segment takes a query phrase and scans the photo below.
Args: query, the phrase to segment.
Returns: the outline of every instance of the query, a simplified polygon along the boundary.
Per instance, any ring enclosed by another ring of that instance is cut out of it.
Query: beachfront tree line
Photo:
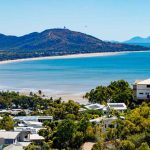
[[[130,86],[129,83],[123,80],[117,80],[119,81],[115,81],[111,82],[108,86],[99,86],[94,89],[93,88],[90,92],[86,93],[85,98],[86,98],[90,101],[88,102],[104,104],[108,102],[125,103],[128,107],[133,101],[133,91]]]
[[[37,150],[41,149],[45,150],[54,149],[79,149],[83,143],[88,141],[92,141],[96,143],[93,148],[93,150],[105,150],[109,149],[124,150],[149,150],[150,142],[150,103],[144,103],[141,105],[134,105],[124,113],[125,120],[120,119],[119,113],[111,111],[109,113],[113,114],[118,116],[118,120],[113,123],[117,124],[117,128],[108,128],[106,132],[102,132],[102,128],[101,124],[90,123],[89,119],[93,119],[103,115],[103,112],[91,110],[87,110],[83,112],[79,111],[83,106],[71,100],[67,102],[61,102],[61,99],[54,100],[53,98],[48,99],[44,99],[34,94],[30,96],[22,96],[18,93],[12,92],[0,92],[0,108],[17,108],[28,109],[32,110],[31,115],[51,115],[55,118],[53,122],[44,122],[45,129],[40,130],[39,134],[43,136],[45,140],[39,144],[31,143],[25,150]],[[112,82],[106,87],[100,86],[92,90],[84,96],[89,99],[90,102],[106,103],[107,101],[118,102],[125,102],[129,107],[133,102],[132,95],[132,91],[129,85],[126,81],[120,80]],[[13,122],[12,118],[7,115],[9,114],[2,114],[3,118],[0,122],[0,129],[12,130],[14,122]],[[104,98],[100,96],[105,95]],[[124,96],[127,98],[125,100]]]

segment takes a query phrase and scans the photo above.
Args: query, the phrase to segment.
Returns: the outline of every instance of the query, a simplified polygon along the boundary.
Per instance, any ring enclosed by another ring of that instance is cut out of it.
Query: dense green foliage
[[[14,127],[14,123],[13,119],[9,116],[6,115],[4,116],[3,117],[0,121],[0,129],[3,129],[8,131],[13,129]]]
[[[150,106],[149,108],[148,104],[143,104],[143,105],[136,108],[127,112],[125,118],[127,119],[123,120],[119,119],[115,122],[117,123],[117,128],[110,129],[106,132],[106,136],[105,140],[108,141],[108,140],[112,142],[118,150],[127,150],[140,149],[140,147],[143,147],[143,143],[150,146]]]
[[[51,143],[50,146],[54,148],[63,149],[64,147],[64,149],[68,148],[75,149],[79,148],[84,141],[91,141],[91,140],[95,141],[96,139],[95,135],[96,133],[95,127],[89,122],[88,118],[84,118],[80,120],[82,121],[76,121],[69,119],[64,119],[63,121],[55,122],[47,124],[47,129],[44,129],[40,130],[39,134],[45,137],[45,142]]]
[[[53,56],[71,54],[91,53],[98,52],[107,52],[122,51],[149,50],[148,48],[140,46],[134,45],[130,45],[118,43],[112,43],[103,41],[89,35],[88,35],[78,32],[71,31],[67,29],[50,29],[44,31],[40,33],[35,32],[20,37],[12,36],[8,36],[1,34],[0,35],[0,61],[3,60],[13,59],[30,58],[44,56]]]
[[[144,103],[140,105],[134,104],[134,107],[130,107],[124,114],[125,119],[122,119],[119,112],[113,110],[108,112],[108,116],[116,116],[119,118],[111,124],[117,124],[116,129],[112,126],[108,127],[106,131],[107,132],[103,132],[103,126],[102,121],[98,124],[90,122],[90,119],[101,117],[103,114],[103,112],[96,110],[90,110],[80,111],[80,109],[85,107],[71,100],[67,102],[61,102],[61,99],[57,99],[55,100],[51,98],[47,99],[44,99],[38,96],[33,93],[28,96],[23,96],[18,93],[12,92],[0,92],[0,108],[16,108],[29,109],[32,111],[30,115],[51,115],[55,118],[53,122],[46,121],[43,125],[45,128],[39,131],[39,135],[43,136],[45,140],[38,144],[32,142],[25,150],[37,150],[64,149],[68,149],[75,150],[79,149],[84,142],[91,141],[97,143],[93,146],[93,150],[150,150],[150,102]],[[100,86],[88,93],[86,95],[90,102],[106,103],[108,100],[112,102],[125,102],[129,107],[131,103],[134,103],[132,97],[132,91],[129,85],[126,81],[120,80],[112,82],[106,87]],[[3,118],[0,122],[0,129],[4,129],[9,130],[13,129],[13,122],[10,116],[3,115]],[[39,91],[39,95],[41,95],[43,91]],[[21,112],[20,115],[24,114],[26,112]]]
[[[88,102],[96,103],[100,103],[102,104],[110,101],[111,102],[115,102],[119,103],[120,102],[124,103],[128,106],[130,105],[133,100],[133,92],[131,88],[128,83],[129,82],[127,82],[123,80],[117,80],[119,81],[114,81],[109,84],[111,85],[105,86],[99,86],[95,88],[97,89],[93,89],[88,93],[86,93],[85,98],[86,98],[90,101]]]

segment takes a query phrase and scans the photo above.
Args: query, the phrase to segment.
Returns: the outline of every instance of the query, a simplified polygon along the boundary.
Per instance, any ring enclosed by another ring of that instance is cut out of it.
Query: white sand
[[[88,57],[103,56],[109,56],[123,54],[128,52],[103,52],[101,53],[92,53],[78,54],[67,55],[57,56],[52,56],[42,57],[28,58],[22,59],[10,60],[0,61],[0,64],[14,63],[17,62],[32,61],[37,60],[54,59],[60,59],[75,58],[81,58]]]
[[[31,91],[34,95],[34,93],[37,95],[43,98],[50,98],[52,97],[53,99],[57,99],[61,97],[62,101],[68,102],[66,101],[70,100],[74,100],[74,101],[79,103],[80,104],[87,104],[88,102],[88,100],[82,97],[86,94],[84,93],[75,93],[77,94],[71,93],[59,93],[55,94],[57,93],[53,93],[46,91],[42,90],[42,94],[40,96],[38,93],[38,91],[34,91],[27,89],[29,90],[25,89],[20,91],[19,90],[20,95],[24,95],[29,96]],[[44,97],[42,96],[43,94],[44,96]],[[16,92],[18,92],[17,90]]]
[[[88,57],[103,56],[109,56],[122,54],[136,52],[149,52],[147,51],[127,51],[125,52],[112,52],[96,53],[79,54],[66,55],[60,56],[56,56],[40,57],[34,58],[20,59],[12,60],[0,61],[0,64],[4,64],[11,63],[27,61],[41,60],[50,59],[59,59],[76,58]],[[85,99],[83,99],[83,95],[86,93],[79,93],[75,94],[67,93],[57,93],[59,94],[54,93],[50,93],[43,91],[43,93],[45,96],[45,98],[54,97],[52,98],[57,98],[61,97],[63,101],[72,100],[73,100],[80,103],[81,104],[85,104],[89,102]],[[30,91],[23,90],[22,92],[19,93],[26,95],[29,95]],[[33,93],[38,93],[34,91],[33,91]]]
[[[112,52],[107,52],[93,53],[77,54],[64,55],[60,56],[52,56],[40,57],[28,58],[20,59],[10,60],[0,61],[0,64],[14,63],[17,62],[32,61],[37,60],[54,59],[60,59],[75,58],[80,58],[89,57],[104,56],[108,56],[119,55],[128,53],[139,52],[150,52],[150,50],[146,50],[148,51],[128,51]]]

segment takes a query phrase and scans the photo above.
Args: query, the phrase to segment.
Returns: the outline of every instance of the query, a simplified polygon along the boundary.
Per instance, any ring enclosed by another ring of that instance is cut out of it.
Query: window
[[[139,93],[141,95],[144,93]]]
[[[13,144],[14,142],[14,140],[12,139],[5,139],[5,144]]]
[[[150,85],[147,85],[147,88],[150,88]]]

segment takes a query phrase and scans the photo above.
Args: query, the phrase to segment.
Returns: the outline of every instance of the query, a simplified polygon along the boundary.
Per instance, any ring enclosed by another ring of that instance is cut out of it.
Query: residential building
[[[102,122],[101,120],[102,126],[102,130],[104,133],[107,129],[108,128],[116,128],[117,126],[117,124],[115,122],[118,118],[115,116],[111,117],[103,117]]]
[[[89,104],[84,107],[90,110],[104,110],[102,109],[106,106],[105,105],[101,105],[97,103],[93,103],[95,104]]]
[[[116,124],[115,122],[114,124],[115,120],[119,119],[115,116],[111,117],[103,116],[98,118],[92,119],[90,121],[92,124],[93,122],[97,124],[101,124],[102,128],[102,130],[104,133],[107,129],[108,128],[116,128]]]
[[[18,121],[31,121],[40,122],[49,121],[53,121],[53,117],[51,116],[16,116],[18,117],[14,117],[13,120]]]
[[[85,106],[85,108],[86,108],[90,110],[99,110],[103,112],[105,115],[108,111],[109,112],[110,109],[113,109],[119,111],[124,111],[128,108],[127,107],[124,103],[107,103],[106,107],[105,105],[101,105],[97,103],[93,104],[90,104]]]
[[[145,79],[147,80],[139,80],[135,81],[134,86],[133,84],[134,98],[136,100],[141,100],[150,101],[150,79]]]
[[[10,145],[6,146],[4,148],[2,148],[2,150],[24,150],[25,147],[27,147],[31,142],[19,142],[15,144],[10,144]],[[3,147],[3,146],[2,146]],[[1,150],[1,149],[0,150]]]
[[[38,132],[40,129],[44,129],[43,128],[39,128],[31,127],[14,127],[14,131],[23,132],[23,131],[30,132],[32,134],[38,134]]]
[[[0,133],[0,145],[6,144],[10,145],[8,144],[17,144],[15,143],[20,142],[29,141],[29,132],[25,132],[27,131],[23,132],[11,131],[7,131],[1,130]]]
[[[122,112],[126,110],[127,110],[127,105],[126,107],[125,103],[107,103],[107,107],[108,111],[112,109],[118,111],[122,111]]]

